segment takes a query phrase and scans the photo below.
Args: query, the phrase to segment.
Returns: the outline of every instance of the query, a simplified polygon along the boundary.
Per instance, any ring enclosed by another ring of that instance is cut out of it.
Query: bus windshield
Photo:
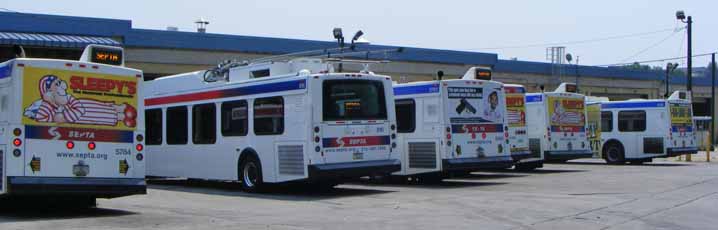
[[[387,119],[386,105],[384,91],[383,83],[379,81],[369,80],[327,80],[323,82],[323,121],[351,120],[383,120]]]

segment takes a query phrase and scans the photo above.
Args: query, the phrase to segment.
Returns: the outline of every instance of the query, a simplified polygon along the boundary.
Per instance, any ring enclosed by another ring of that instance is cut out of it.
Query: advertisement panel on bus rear
[[[524,94],[507,93],[506,96],[507,118],[507,122],[509,127],[522,127],[526,126],[526,115]]]
[[[137,86],[138,82],[136,76],[126,76],[55,69],[32,67],[27,66],[24,70],[23,80],[22,119],[23,124],[34,126],[54,126],[91,129],[134,130],[137,125]]]
[[[553,97],[547,97],[548,109],[548,113],[550,120],[551,130],[554,132],[583,132],[585,123],[584,106],[584,100],[581,98]]]
[[[692,124],[691,108],[689,103],[670,103],[671,119],[671,123],[674,124],[681,124],[685,125]]]

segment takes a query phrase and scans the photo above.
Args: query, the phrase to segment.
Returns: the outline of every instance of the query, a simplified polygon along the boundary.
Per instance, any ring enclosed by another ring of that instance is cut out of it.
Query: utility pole
[[[715,131],[715,123],[716,119],[715,118],[715,92],[716,70],[716,64],[715,57],[716,53],[715,52],[711,54],[711,73],[712,77],[711,86],[711,125],[709,142],[710,144],[708,149],[707,150],[707,161],[710,161],[710,153],[714,145]]]

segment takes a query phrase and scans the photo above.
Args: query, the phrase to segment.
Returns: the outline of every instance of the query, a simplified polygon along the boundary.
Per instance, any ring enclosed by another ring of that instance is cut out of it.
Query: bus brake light
[[[19,138],[15,138],[13,141],[13,145],[16,147],[19,147],[22,143],[22,142]]]
[[[94,142],[90,142],[88,143],[88,147],[90,150],[94,150],[96,148],[96,144]]]
[[[142,151],[144,147],[143,146],[142,144],[137,144],[136,147],[137,152],[138,151]]]
[[[69,140],[66,144],[67,149],[73,149],[74,147],[74,142],[70,141]]]

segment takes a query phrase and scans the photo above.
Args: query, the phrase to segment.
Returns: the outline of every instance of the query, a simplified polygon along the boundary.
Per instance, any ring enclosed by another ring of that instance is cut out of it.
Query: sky
[[[502,59],[515,58],[528,61],[546,61],[546,48],[550,46],[563,46],[583,65],[603,65],[686,56],[686,40],[684,24],[675,19],[675,10],[683,10],[693,18],[693,53],[698,54],[718,51],[718,0],[689,0],[677,1],[655,0],[602,0],[598,1],[530,0],[515,1],[447,0],[440,1],[380,0],[347,1],[309,0],[301,1],[281,0],[209,0],[197,1],[175,0],[151,0],[91,1],[69,0],[57,1],[45,0],[5,0],[0,3],[0,10],[34,13],[121,19],[131,20],[133,28],[152,29],[164,29],[168,26],[175,26],[184,31],[195,31],[194,21],[202,17],[210,22],[206,31],[214,33],[332,41],[332,28],[342,27],[346,38],[361,29],[372,44],[496,53]],[[705,66],[710,60],[706,57],[694,58],[694,66]],[[664,66],[666,62],[654,62],[646,64]],[[684,67],[686,61],[678,61]]]

